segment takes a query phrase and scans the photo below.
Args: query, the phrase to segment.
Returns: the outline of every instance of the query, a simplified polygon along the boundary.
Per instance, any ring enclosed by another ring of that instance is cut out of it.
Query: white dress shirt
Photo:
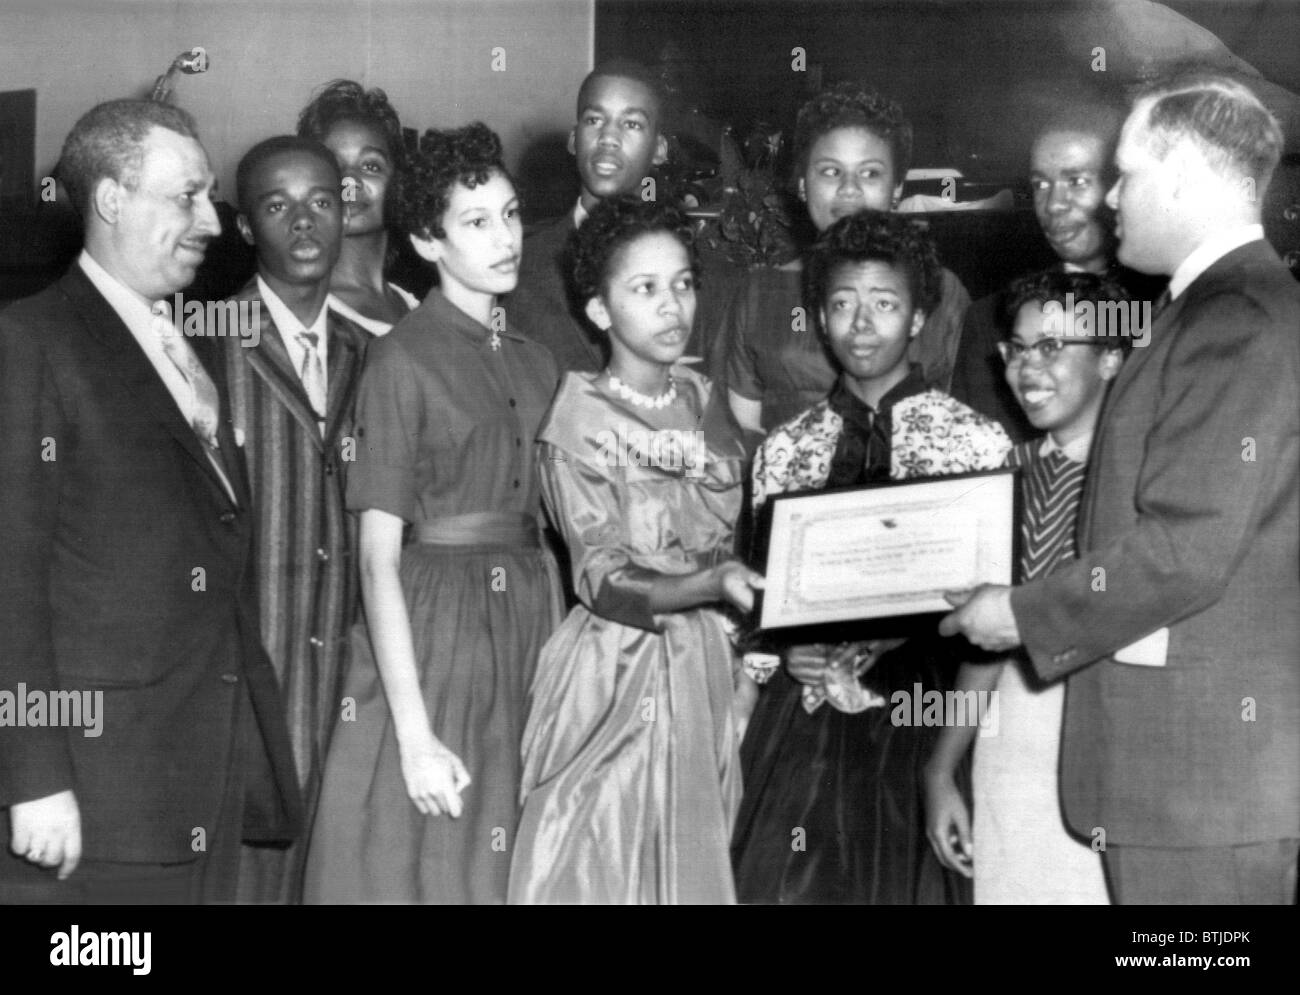
[[[1171,276],[1169,287],[1170,300],[1177,299],[1195,279],[1221,258],[1242,245],[1265,238],[1262,224],[1250,224],[1213,235],[1186,257]]]
[[[310,326],[304,325],[265,282],[259,273],[256,279],[258,291],[272,319],[287,350],[294,370],[301,382],[306,347],[297,337],[302,331],[317,334],[317,350],[328,379],[327,344],[328,340],[327,329],[328,309],[327,302],[323,303],[317,316]]]

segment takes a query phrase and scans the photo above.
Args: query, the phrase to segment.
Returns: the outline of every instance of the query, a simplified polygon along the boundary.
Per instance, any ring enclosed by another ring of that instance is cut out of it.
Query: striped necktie
[[[317,347],[319,340],[317,333],[304,331],[297,334],[296,338],[303,345],[305,352],[299,375],[305,391],[320,424],[323,433],[327,408],[327,391],[325,374],[322,361]]]

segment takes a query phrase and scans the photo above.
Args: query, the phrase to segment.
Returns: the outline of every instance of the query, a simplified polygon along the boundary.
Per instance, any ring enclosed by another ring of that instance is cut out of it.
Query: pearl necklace
[[[644,394],[627,385],[609,370],[609,387],[618,396],[635,406],[650,409],[661,409],[672,403],[677,395],[675,381],[670,375],[668,379],[668,387],[665,392],[655,397]]]

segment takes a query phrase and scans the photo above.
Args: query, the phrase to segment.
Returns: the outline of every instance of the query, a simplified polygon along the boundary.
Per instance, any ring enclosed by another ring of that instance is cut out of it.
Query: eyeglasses
[[[1028,346],[1016,341],[1002,341],[997,344],[998,351],[1007,367],[1023,362],[1027,354],[1033,354],[1038,362],[1045,364],[1054,359],[1065,346],[1096,345],[1095,340],[1084,338],[1063,339],[1054,337],[1045,337]]]

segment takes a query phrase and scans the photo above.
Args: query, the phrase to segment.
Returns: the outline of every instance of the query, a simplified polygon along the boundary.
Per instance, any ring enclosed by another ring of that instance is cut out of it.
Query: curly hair
[[[336,79],[324,85],[298,115],[297,134],[323,142],[333,126],[341,120],[355,120],[375,125],[387,138],[388,152],[395,165],[400,165],[405,157],[405,148],[399,116],[389,101],[385,91],[379,88],[365,89],[354,80]]]
[[[1130,301],[1130,294],[1112,275],[1087,272],[1067,272],[1057,269],[1048,269],[1018,278],[1009,285],[1002,300],[1004,322],[1002,338],[1011,338],[1018,313],[1025,304],[1056,302],[1064,307],[1068,294],[1075,303],[1088,302],[1098,306],[1107,303],[1122,304]],[[1127,349],[1132,345],[1131,339],[1125,335],[1112,337],[1108,336],[1096,343],[1100,349]]]
[[[425,238],[441,239],[447,237],[442,223],[455,184],[460,183],[472,188],[486,182],[495,172],[511,180],[504,163],[501,143],[497,135],[483,123],[475,122],[460,128],[442,131],[429,128],[421,138],[418,152],[410,157],[405,170],[396,176],[389,195],[391,222],[404,234]]]
[[[864,210],[840,219],[820,236],[807,255],[805,270],[806,299],[816,305],[814,310],[819,312],[826,299],[829,284],[835,270],[842,265],[879,261],[901,269],[906,275],[914,309],[929,313],[939,302],[942,268],[932,241],[922,229],[904,216],[886,212]]]
[[[153,128],[161,128],[197,140],[199,136],[193,117],[184,110],[168,104],[146,100],[121,99],[98,104],[79,119],[65,140],[57,168],[57,176],[66,187],[74,206],[83,217],[87,217],[93,189],[101,179],[110,178],[131,189],[135,189],[143,162],[145,139]]]
[[[644,235],[661,232],[675,236],[686,248],[692,273],[698,284],[699,266],[692,227],[684,214],[671,204],[643,200],[634,194],[604,200],[595,207],[583,225],[570,235],[567,248],[572,285],[577,301],[583,304],[602,295],[619,256],[633,242]]]
[[[895,184],[902,182],[911,164],[913,141],[913,128],[899,104],[862,83],[842,82],[819,93],[804,104],[798,112],[792,143],[792,156],[795,180],[804,175],[813,144],[821,137],[838,128],[859,127],[867,130],[890,145]]]

